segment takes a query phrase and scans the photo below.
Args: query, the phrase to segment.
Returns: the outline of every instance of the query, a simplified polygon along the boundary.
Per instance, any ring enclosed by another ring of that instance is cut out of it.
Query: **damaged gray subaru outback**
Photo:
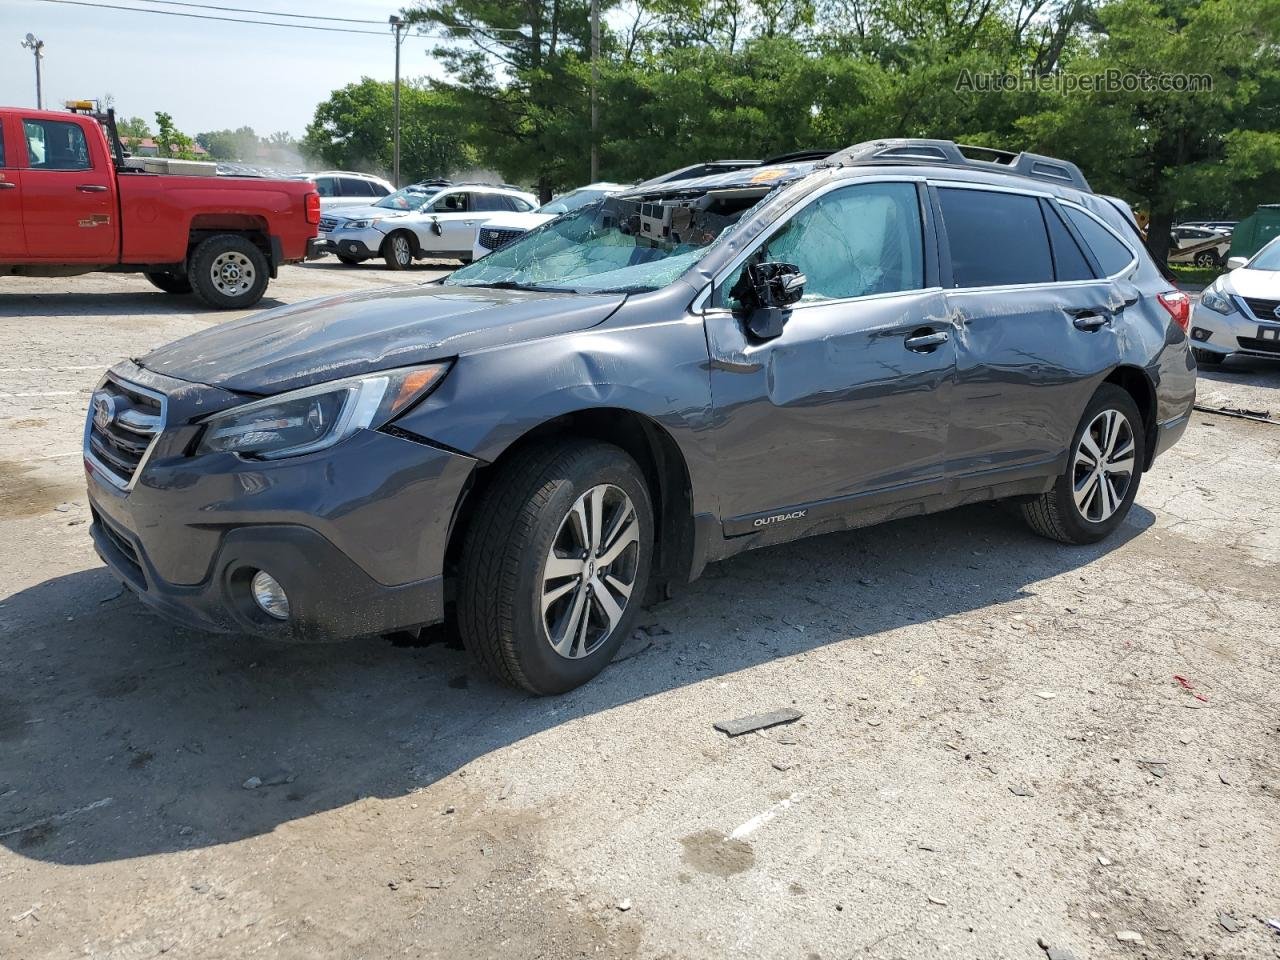
[[[1127,206],[1094,193],[1074,164],[1043,156],[964,149],[947,140],[866,142],[832,154],[621,192],[550,222],[438,282],[311,300],[215,327],[111,368],[93,395],[83,439],[96,549],[114,573],[147,604],[192,626],[290,640],[327,640],[411,630],[451,618],[474,656],[500,679],[537,694],[563,693],[589,680],[613,658],[649,593],[698,576],[707,563],[762,546],[989,499],[1016,500],[1034,532],[1070,544],[1097,542],[1125,520],[1145,469],[1185,431],[1195,394],[1195,370],[1186,335],[1190,305],[1145,252]]]

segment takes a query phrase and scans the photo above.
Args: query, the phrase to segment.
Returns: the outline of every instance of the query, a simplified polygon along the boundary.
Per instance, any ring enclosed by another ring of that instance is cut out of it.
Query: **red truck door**
[[[25,242],[22,224],[21,193],[19,189],[21,174],[17,167],[17,140],[13,140],[13,146],[6,150],[6,127],[11,125],[0,115],[0,261],[22,259],[25,255]]]
[[[105,138],[94,121],[19,115],[20,131],[27,154],[19,191],[22,198],[22,216],[28,259],[68,263],[80,262],[107,263],[116,261],[118,231],[114,171],[105,147]]]

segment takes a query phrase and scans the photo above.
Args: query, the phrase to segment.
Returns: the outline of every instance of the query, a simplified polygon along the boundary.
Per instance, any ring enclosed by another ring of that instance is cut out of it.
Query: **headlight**
[[[324,384],[254,402],[214,415],[203,422],[205,428],[196,451],[197,455],[218,452],[234,453],[248,458],[269,460],[300,455],[328,448],[361,428],[380,427],[430,392],[448,371],[448,362],[404,368]]]
[[[1224,315],[1231,313],[1234,308],[1230,301],[1217,287],[1216,283],[1203,291],[1201,298],[1201,304],[1208,309],[1217,313]]]
[[[352,220],[348,221],[343,225],[342,229],[364,229],[369,228],[380,222],[382,218],[367,218],[369,219]]]

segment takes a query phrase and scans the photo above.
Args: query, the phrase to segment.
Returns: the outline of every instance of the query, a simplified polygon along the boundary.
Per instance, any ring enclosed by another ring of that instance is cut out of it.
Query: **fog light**
[[[254,576],[251,583],[251,589],[255,602],[262,611],[274,618],[282,620],[287,620],[289,616],[289,601],[283,588],[274,578],[264,571],[258,571]]]
[[[1200,342],[1204,342],[1210,339],[1211,335],[1210,331],[1204,328],[1194,327],[1191,332],[1191,335],[1193,339]]]

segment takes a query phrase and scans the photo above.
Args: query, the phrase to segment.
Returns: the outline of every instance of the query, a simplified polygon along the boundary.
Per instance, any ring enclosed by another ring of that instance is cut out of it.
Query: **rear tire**
[[[187,278],[195,294],[209,306],[219,309],[245,309],[251,307],[262,298],[269,280],[269,268],[265,254],[246,237],[236,234],[220,234],[209,237],[200,243],[189,256]]]
[[[151,284],[162,291],[171,294],[188,294],[192,292],[192,287],[189,279],[186,275],[164,272],[150,272],[143,274]]]
[[[1202,251],[1194,255],[1194,265],[1202,267],[1211,267],[1219,264],[1219,257],[1214,251]]]
[[[382,248],[382,254],[388,268],[395,270],[403,270],[408,268],[412,265],[414,258],[413,248],[414,244],[412,237],[407,231],[400,230],[389,235],[384,242]]]
[[[1211,351],[1193,347],[1192,352],[1198,366],[1211,367],[1216,367],[1221,365],[1226,359],[1224,355]]]
[[[1070,444],[1067,466],[1050,491],[1021,504],[1023,516],[1036,534],[1068,544],[1085,544],[1097,542],[1112,533],[1125,519],[1138,490],[1146,453],[1143,421],[1135,402],[1127,392],[1113,384],[1103,384],[1088,404]]]
[[[601,442],[576,440],[519,451],[481,496],[463,542],[457,596],[457,622],[465,646],[485,669],[503,682],[539,695],[559,694],[577,687],[596,676],[611,660],[635,623],[647,588],[653,549],[653,512],[646,482],[637,464],[620,448]]]

